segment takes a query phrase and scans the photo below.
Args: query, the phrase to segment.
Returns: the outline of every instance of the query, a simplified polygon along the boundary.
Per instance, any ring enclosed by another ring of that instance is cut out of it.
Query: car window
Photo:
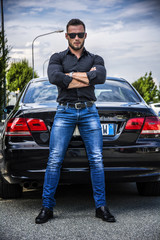
[[[98,102],[139,102],[141,101],[137,94],[127,82],[121,81],[107,80],[105,84],[101,85],[96,85],[95,94]]]
[[[95,88],[95,94],[98,102],[139,102],[141,101],[137,94],[136,93],[127,82],[110,80],[107,80],[105,84],[96,85]],[[24,96],[23,101],[25,103],[42,103],[52,101],[56,101],[58,93],[57,87],[54,85],[49,83],[49,81],[37,81],[35,82],[31,82]]]
[[[23,99],[23,102],[26,103],[42,103],[52,101],[56,101],[57,97],[58,91],[56,86],[51,84],[47,81],[41,81],[37,82],[31,82],[27,90]]]

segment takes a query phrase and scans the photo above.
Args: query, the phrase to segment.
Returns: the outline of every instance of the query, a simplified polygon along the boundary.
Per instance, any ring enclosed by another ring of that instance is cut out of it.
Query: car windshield
[[[96,85],[95,91],[96,99],[97,97],[97,102],[139,102],[141,101],[137,94],[136,93],[127,82],[123,81],[107,80],[104,84]],[[31,82],[27,90],[23,99],[24,104],[25,103],[42,103],[54,101],[55,102],[57,98],[58,93],[57,86],[50,84],[49,81],[44,80],[46,81],[41,81]]]
[[[37,81],[35,82],[31,82],[25,94],[23,101],[25,103],[43,103],[51,101],[56,101],[58,93],[57,87],[56,86],[49,83],[49,81]]]
[[[107,80],[104,85],[96,85],[95,94],[98,102],[141,102],[140,98],[128,83],[124,81],[111,80]]]

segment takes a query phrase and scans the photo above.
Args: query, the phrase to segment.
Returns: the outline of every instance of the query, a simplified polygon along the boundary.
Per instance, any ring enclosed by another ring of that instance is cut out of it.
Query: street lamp
[[[55,33],[60,33],[64,31],[65,30],[59,30],[51,32],[45,34],[39,35],[36,37],[34,39],[32,43],[32,61],[33,75],[33,79],[34,77],[34,43],[37,38],[48,35]]]
[[[49,61],[49,59],[48,59],[44,61],[43,66],[43,78],[44,76],[45,64],[45,63]]]

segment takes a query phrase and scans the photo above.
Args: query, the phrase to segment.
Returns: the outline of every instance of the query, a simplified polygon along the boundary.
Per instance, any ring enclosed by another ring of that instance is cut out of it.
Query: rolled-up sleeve
[[[60,57],[58,53],[56,53],[52,55],[49,62],[48,69],[48,76],[50,83],[62,88],[68,88],[69,83],[72,81],[72,78],[64,74],[63,69],[63,68]]]
[[[94,71],[87,72],[87,76],[89,80],[90,85],[101,84],[103,84],[105,82],[106,78],[106,70],[104,65],[104,61],[103,58],[97,55],[95,55],[94,60],[93,66],[91,67],[96,67],[96,70]]]

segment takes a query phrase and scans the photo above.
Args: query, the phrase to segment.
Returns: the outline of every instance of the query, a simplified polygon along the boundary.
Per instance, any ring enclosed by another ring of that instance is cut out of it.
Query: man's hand
[[[74,72],[72,75],[73,78],[71,82],[68,87],[68,89],[73,88],[78,88],[85,87],[89,86],[89,80],[87,76],[86,72]],[[91,71],[95,71],[96,69],[96,67],[92,67],[90,70]],[[69,73],[66,73],[66,75],[69,75]]]
[[[72,79],[71,83],[69,84],[68,89],[75,88],[80,88],[89,86],[89,84],[84,83],[75,79]]]
[[[96,69],[96,67],[93,67],[89,70],[91,71],[95,71]]]

